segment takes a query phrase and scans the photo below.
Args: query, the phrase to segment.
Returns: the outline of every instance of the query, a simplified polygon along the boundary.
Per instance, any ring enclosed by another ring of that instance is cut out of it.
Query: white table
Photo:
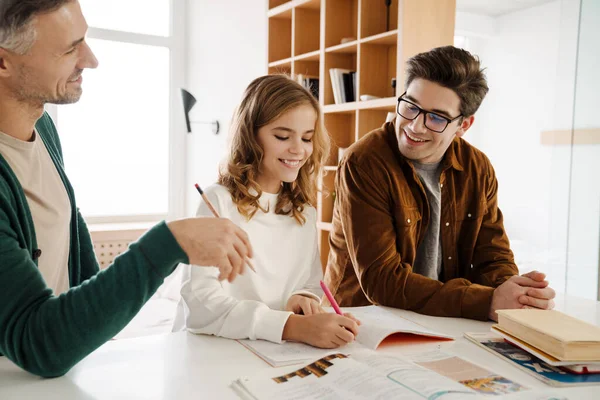
[[[276,371],[236,342],[220,338],[194,335],[185,332],[111,341],[90,355],[63,377],[54,379],[41,379],[21,370],[4,357],[0,357],[0,399],[65,399],[173,399],[177,400],[194,399],[238,399],[228,385],[236,378],[265,370],[272,369],[274,376]],[[439,347],[443,350],[456,354],[532,389],[543,389],[574,399],[600,399],[600,386],[565,389],[553,389],[514,367],[509,363],[462,338],[463,331],[488,332],[492,323],[450,318],[435,318],[397,310],[399,315],[436,330],[462,337],[453,342],[388,347],[380,351],[400,354]],[[557,300],[557,309],[600,326],[600,303],[588,300],[559,296]]]

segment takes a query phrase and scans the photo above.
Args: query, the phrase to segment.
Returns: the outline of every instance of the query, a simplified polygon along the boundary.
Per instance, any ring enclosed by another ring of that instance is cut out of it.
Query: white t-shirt
[[[0,132],[0,152],[11,168],[22,186],[29,206],[34,224],[37,246],[42,252],[38,260],[38,268],[48,287],[52,289],[56,296],[69,290],[68,265],[70,246],[70,234],[71,206],[65,186],[40,136],[35,131],[33,141],[25,142]]]
[[[214,185],[206,189],[205,194],[221,216],[230,220],[247,232],[255,254],[252,261],[257,273],[247,268],[245,274],[239,276],[231,283],[217,280],[219,272],[216,268],[186,266],[178,311],[173,330],[179,330],[185,327],[191,332],[215,335],[233,339],[263,339],[278,343],[282,341],[283,329],[291,312],[283,311],[290,296],[301,293],[320,301],[323,294],[319,282],[322,278],[322,269],[318,248],[316,222],[316,210],[309,206],[305,207],[306,222],[302,226],[290,215],[277,215],[274,211],[278,194],[263,193],[259,201],[262,206],[269,209],[268,214],[259,210],[249,221],[239,213],[227,189],[219,185]],[[206,204],[201,201],[197,216],[213,217]]]

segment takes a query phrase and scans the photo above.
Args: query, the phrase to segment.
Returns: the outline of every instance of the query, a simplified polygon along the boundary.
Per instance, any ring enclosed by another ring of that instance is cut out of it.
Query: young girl
[[[253,248],[255,273],[248,269],[232,282],[218,281],[218,271],[206,268],[187,268],[181,292],[182,297],[175,325],[185,325],[188,331],[237,339],[263,339],[278,343],[287,340],[303,342],[319,347],[334,348],[352,341],[357,333],[357,323],[350,317],[324,312],[320,306],[322,270],[317,243],[316,212],[317,177],[329,152],[329,143],[318,102],[309,92],[296,82],[283,75],[267,75],[254,80],[247,88],[232,121],[232,140],[228,162],[220,174],[218,183],[207,188],[204,192],[221,217],[228,218],[247,232]],[[206,203],[201,202],[197,216],[214,217]]]

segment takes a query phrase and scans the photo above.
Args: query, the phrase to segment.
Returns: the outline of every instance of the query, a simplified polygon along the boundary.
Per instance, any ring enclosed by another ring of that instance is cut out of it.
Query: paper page
[[[363,350],[356,352],[354,356],[347,357],[341,354],[334,354],[288,374],[275,376],[271,379],[257,378],[240,378],[239,382],[255,399],[284,399],[288,400],[303,399],[374,399],[400,398],[409,399],[437,398],[441,396],[445,399],[463,399],[467,395],[471,398],[477,398],[477,394],[466,387],[408,361]]]
[[[427,336],[453,339],[453,337],[439,332],[434,331],[406,319],[402,318],[390,311],[380,306],[366,306],[367,307],[344,308],[343,312],[350,312],[363,323],[359,328],[359,333],[356,339],[367,348],[375,350],[384,339],[391,334],[399,332],[410,333]]]
[[[303,343],[291,342],[287,342],[280,344],[262,340],[237,340],[243,345],[248,348],[273,366],[280,366],[284,365],[297,364],[314,360],[332,353],[333,352],[341,352],[345,354],[350,354],[356,350],[364,347],[360,344],[354,342],[342,347],[335,349],[320,349]]]
[[[418,365],[428,369],[459,383],[481,394],[488,395],[505,395],[520,392],[528,389],[527,388],[502,376],[498,375],[472,363],[459,357],[437,350],[429,352],[421,353],[411,355],[410,359]]]

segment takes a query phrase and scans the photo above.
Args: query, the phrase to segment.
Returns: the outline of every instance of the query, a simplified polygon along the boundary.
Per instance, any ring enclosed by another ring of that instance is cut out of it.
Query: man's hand
[[[541,288],[535,287],[530,287],[527,289],[525,294],[519,297],[519,301],[523,306],[523,308],[554,309],[555,304],[553,300],[556,294],[554,290],[548,286],[549,282],[545,280],[546,276],[545,274],[537,271],[533,271],[523,275],[521,275],[537,282],[545,283],[545,286]]]
[[[285,310],[293,312],[294,314],[298,314],[309,315],[323,313],[325,312],[318,301],[312,298],[303,295],[297,294],[290,297],[286,305]]]
[[[227,279],[231,283],[239,274],[243,274],[246,257],[251,258],[253,254],[251,245],[247,234],[228,219],[220,218],[205,218],[199,217],[179,220],[167,223],[169,228],[180,246],[189,258],[190,264],[205,266],[216,266],[220,271],[219,280]]]
[[[282,339],[306,343],[313,346],[321,348],[337,348],[353,341],[358,333],[358,324],[353,320],[347,317],[333,313],[320,313],[307,316],[295,315],[291,315],[288,319],[284,328]]]
[[[548,281],[545,281],[545,274],[535,271],[519,276],[514,276],[495,289],[492,299],[489,316],[490,319],[497,321],[498,317],[496,311],[503,309],[538,308],[541,309],[554,309],[554,304],[553,299],[555,295],[554,290],[548,286]]]

